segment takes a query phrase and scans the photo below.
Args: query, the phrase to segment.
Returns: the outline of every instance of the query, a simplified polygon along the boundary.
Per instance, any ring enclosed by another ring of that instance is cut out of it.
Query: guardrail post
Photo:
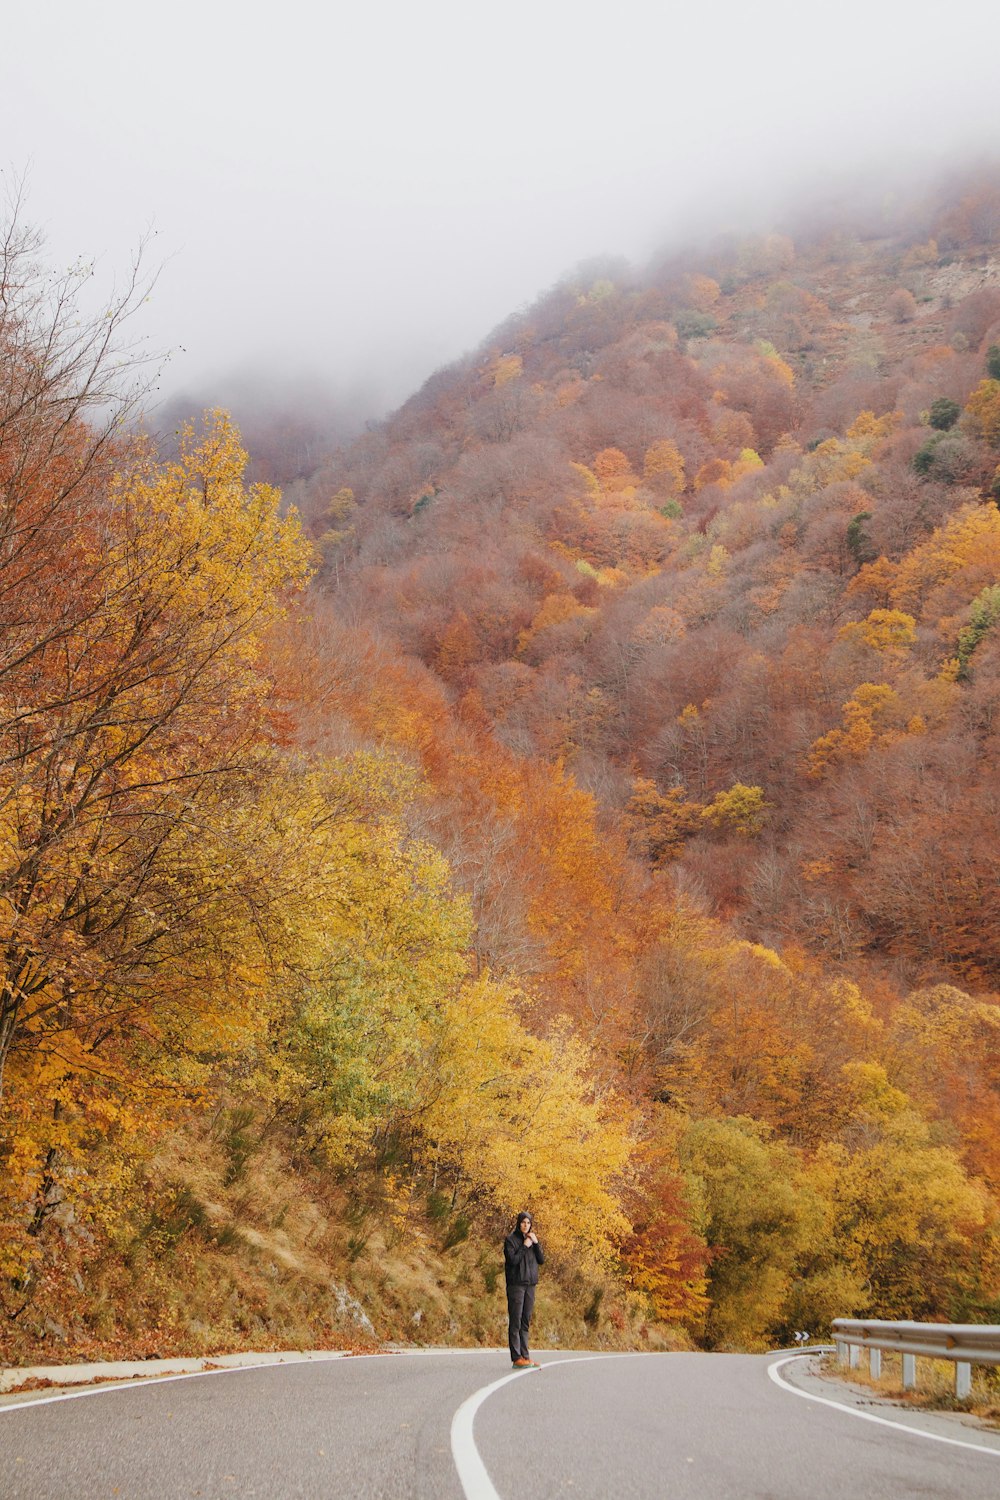
[[[967,1402],[972,1393],[972,1371],[974,1365],[981,1364],[1000,1368],[1000,1324],[951,1324],[897,1320],[837,1318],[833,1320],[831,1332],[836,1343],[837,1359],[842,1367],[849,1365],[852,1371],[859,1366],[861,1347],[869,1350],[868,1370],[873,1381],[881,1379],[884,1366],[882,1355],[886,1351],[902,1355],[902,1387],[908,1392],[917,1389],[917,1358],[927,1358],[951,1361],[955,1366],[955,1393],[959,1402]]]

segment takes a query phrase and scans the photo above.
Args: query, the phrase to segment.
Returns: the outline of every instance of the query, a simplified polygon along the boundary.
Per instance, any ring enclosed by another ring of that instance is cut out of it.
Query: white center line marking
[[[473,1434],[474,1418],[481,1405],[495,1392],[510,1382],[522,1376],[573,1363],[612,1359],[649,1358],[645,1353],[617,1353],[580,1356],[548,1361],[536,1371],[516,1371],[504,1376],[476,1392],[464,1401],[455,1413],[451,1428],[451,1443],[453,1459],[466,1500],[500,1500],[476,1446]]]
[[[466,1500],[500,1500],[474,1442],[473,1423],[476,1412],[489,1396],[509,1382],[534,1371],[516,1371],[503,1377],[474,1393],[461,1404],[454,1416],[451,1428],[451,1445],[453,1459]]]

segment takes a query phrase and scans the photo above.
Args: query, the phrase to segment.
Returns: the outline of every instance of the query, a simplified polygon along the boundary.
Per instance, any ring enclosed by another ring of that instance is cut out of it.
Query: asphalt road
[[[579,1500],[738,1500],[913,1500],[917,1497],[995,1500],[1000,1491],[1000,1437],[982,1439],[953,1422],[950,1443],[864,1420],[814,1399],[801,1399],[769,1378],[767,1357],[688,1354],[609,1356],[542,1354],[543,1369],[512,1376],[502,1353],[455,1351],[243,1369],[98,1390],[66,1399],[0,1406],[0,1495],[6,1500],[187,1500],[191,1497],[338,1500],[507,1500],[569,1496]],[[961,1446],[965,1438],[988,1444],[987,1452]]]

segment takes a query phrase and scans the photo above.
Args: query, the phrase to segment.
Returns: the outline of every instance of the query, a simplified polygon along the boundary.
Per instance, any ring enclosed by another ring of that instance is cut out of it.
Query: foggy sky
[[[157,230],[151,257],[163,267],[143,324],[156,346],[174,351],[162,383],[164,394],[250,369],[276,381],[315,376],[363,396],[373,412],[399,402],[436,367],[461,354],[581,260],[609,251],[641,261],[660,244],[707,224],[735,228],[833,179],[869,180],[902,171],[935,178],[943,163],[971,152],[1000,156],[1000,5],[993,0],[837,0],[727,0],[683,7],[664,0],[510,0],[501,6],[451,0],[417,3],[185,0],[154,8],[118,0],[37,0],[4,17],[0,56],[0,161],[7,179],[29,172],[28,218],[43,228],[56,263],[94,254],[109,279],[150,225]]]

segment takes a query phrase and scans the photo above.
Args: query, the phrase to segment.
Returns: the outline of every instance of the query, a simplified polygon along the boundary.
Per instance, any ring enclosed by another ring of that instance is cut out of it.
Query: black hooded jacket
[[[533,1286],[538,1283],[539,1275],[538,1268],[544,1261],[544,1254],[540,1242],[527,1247],[520,1229],[516,1229],[505,1238],[504,1245],[505,1277],[507,1286]]]

